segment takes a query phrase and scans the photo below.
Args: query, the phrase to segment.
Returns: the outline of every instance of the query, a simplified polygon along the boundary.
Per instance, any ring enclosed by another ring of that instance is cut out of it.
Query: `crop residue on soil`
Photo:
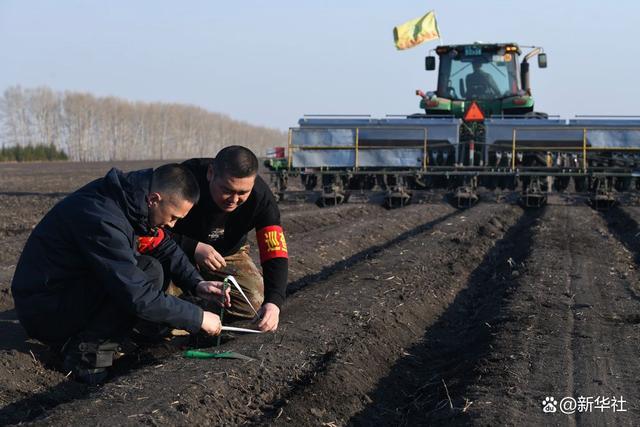
[[[41,344],[27,339],[16,318],[9,287],[17,259],[29,233],[41,216],[67,193],[108,171],[108,164],[52,164],[0,166],[0,239],[3,249],[0,254],[0,425],[32,422],[58,425],[97,424],[172,424],[407,425],[443,424],[476,425],[587,424],[633,425],[638,418],[640,391],[640,279],[639,208],[628,206],[601,213],[581,204],[557,203],[536,211],[525,211],[511,203],[482,202],[465,212],[440,202],[412,205],[393,211],[369,204],[353,204],[321,209],[312,204],[282,204],[282,216],[291,254],[289,295],[277,333],[258,336],[225,335],[222,347],[253,357],[253,361],[184,359],[180,351],[188,345],[211,349],[215,341],[207,337],[176,338],[172,342],[150,345],[118,362],[113,378],[103,386],[90,388],[69,379],[55,368],[57,362]],[[570,414],[542,412],[542,401],[549,396],[556,398],[587,396],[624,399],[625,412],[597,409]],[[156,165],[148,162],[119,164],[125,171]]]

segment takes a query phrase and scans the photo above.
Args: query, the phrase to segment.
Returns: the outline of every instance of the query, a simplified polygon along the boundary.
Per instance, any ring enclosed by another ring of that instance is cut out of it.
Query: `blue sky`
[[[514,41],[524,45],[541,45],[548,56],[549,68],[542,70],[533,65],[532,82],[538,110],[568,118],[576,114],[640,114],[640,23],[640,1],[622,0],[605,2],[585,0],[489,1],[383,1],[379,0],[271,1],[246,0],[237,2],[140,0],[76,1],[0,0],[0,90],[18,84],[28,88],[45,85],[57,90],[87,91],[100,96],[113,95],[131,100],[189,103],[255,124],[282,129],[295,126],[299,117],[311,113],[370,114],[375,117],[419,112],[415,89],[434,90],[436,74],[424,71],[424,55],[440,43],[493,42]],[[392,27],[434,9],[443,38],[405,51],[394,50]]]

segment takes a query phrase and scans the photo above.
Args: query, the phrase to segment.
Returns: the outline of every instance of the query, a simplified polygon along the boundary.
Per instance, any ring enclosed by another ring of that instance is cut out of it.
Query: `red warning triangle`
[[[463,120],[467,122],[472,121],[483,121],[485,117],[483,113],[480,108],[474,100],[471,105],[464,115]]]

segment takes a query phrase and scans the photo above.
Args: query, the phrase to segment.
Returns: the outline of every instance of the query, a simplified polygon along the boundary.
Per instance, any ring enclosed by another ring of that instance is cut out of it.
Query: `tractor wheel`
[[[615,189],[618,191],[623,192],[628,191],[631,187],[631,178],[627,178],[626,177],[622,178],[616,178],[615,181]]]
[[[588,190],[588,182],[586,177],[575,177],[574,179],[574,183],[575,191],[578,192],[584,192]]]
[[[371,190],[375,187],[376,183],[376,179],[374,175],[356,175],[348,180],[347,188],[351,190]]]
[[[554,181],[554,187],[556,191],[561,192],[565,191],[568,187],[570,182],[570,178],[568,177],[556,177]]]
[[[300,175],[302,185],[304,186],[305,190],[309,191],[314,189],[316,187],[317,183],[317,176],[314,174],[304,174],[304,173]]]

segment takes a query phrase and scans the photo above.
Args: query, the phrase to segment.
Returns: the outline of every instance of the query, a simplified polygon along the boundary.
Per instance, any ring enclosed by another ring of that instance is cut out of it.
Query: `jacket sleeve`
[[[286,291],[288,280],[288,258],[275,258],[262,263],[265,291],[264,303],[272,303],[281,308],[286,298]]]
[[[288,251],[284,234],[284,231],[281,226],[280,213],[277,204],[270,192],[266,194],[265,202],[263,206],[259,211],[256,220],[256,237],[260,253],[260,257],[263,274],[265,294],[265,303],[270,302],[281,308],[286,298],[286,290],[288,282]],[[266,243],[274,240],[268,237],[275,237],[278,248]]]
[[[194,259],[195,249],[198,243],[198,241],[189,237],[185,235],[175,233],[171,232],[171,237],[185,254],[187,255],[188,259],[192,260]]]
[[[74,236],[79,249],[84,253],[89,264],[96,273],[96,279],[103,283],[109,296],[124,310],[141,318],[154,322],[165,322],[177,328],[186,329],[194,333],[200,330],[203,316],[202,309],[191,303],[166,294],[152,285],[145,273],[138,267],[133,248],[134,243],[123,229],[107,219],[101,218],[94,222],[86,221],[76,221]]]
[[[175,284],[181,288],[185,292],[194,292],[197,284],[203,280],[200,274],[189,260],[183,251],[167,232],[159,246],[148,252],[148,255],[155,257],[164,265],[169,266],[171,277]]]

